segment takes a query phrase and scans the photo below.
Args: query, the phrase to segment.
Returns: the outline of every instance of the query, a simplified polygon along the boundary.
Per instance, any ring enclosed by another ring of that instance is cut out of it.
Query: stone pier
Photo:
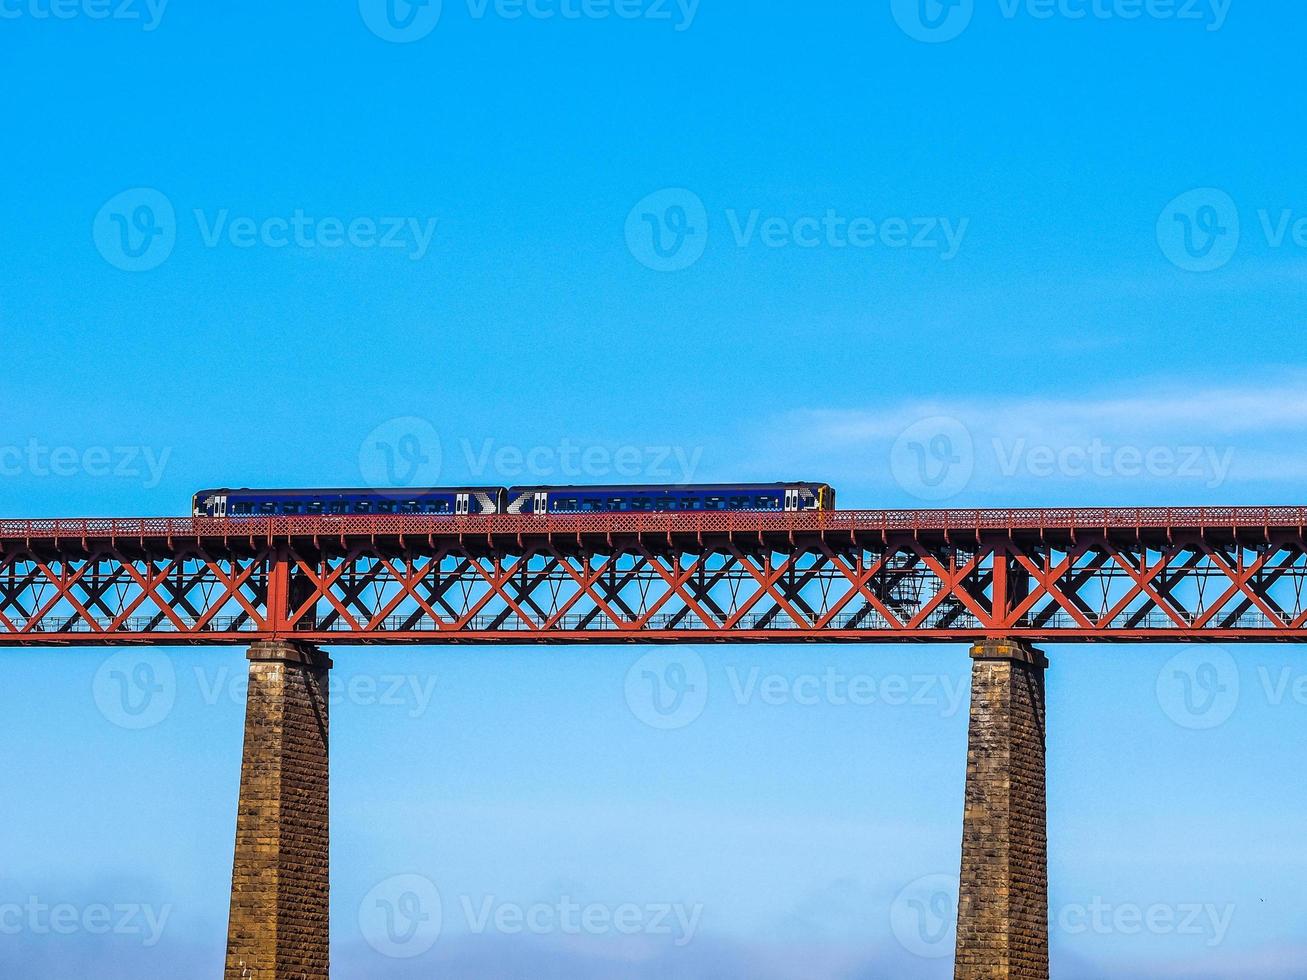
[[[256,642],[249,650],[249,681],[225,971],[225,980],[327,980],[329,971],[328,674],[332,662],[320,651],[310,645],[281,641]]]
[[[1046,980],[1049,976],[1045,724],[1045,671],[1049,663],[1042,652],[1015,640],[985,640],[972,647],[973,668],[955,970],[955,979],[1008,978],[1015,980]]]

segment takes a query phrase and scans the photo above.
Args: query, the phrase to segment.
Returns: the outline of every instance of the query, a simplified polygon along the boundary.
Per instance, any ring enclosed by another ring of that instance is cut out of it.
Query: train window
[[[676,499],[667,497],[656,498],[654,509],[658,512],[676,511],[677,507]]]
[[[744,510],[749,508],[749,501],[747,497],[740,496],[730,497],[728,507],[732,510]]]
[[[328,512],[332,514],[345,514],[347,505],[344,501],[332,501],[328,507]]]
[[[418,505],[417,502],[413,500],[409,500],[402,503],[400,510],[403,513],[409,514],[417,512]]]
[[[356,502],[353,508],[354,512],[359,513],[369,513],[371,509],[371,502],[366,500],[361,500]]]
[[[247,515],[251,513],[251,505],[246,502],[239,502],[232,505],[232,513],[236,515]]]
[[[711,496],[704,499],[704,509],[711,510],[721,510],[726,508],[726,502],[722,497]]]
[[[757,497],[757,507],[760,509],[780,509],[781,505],[780,498],[772,496],[764,496]]]
[[[583,512],[595,512],[603,510],[602,501],[592,498],[588,498],[582,501],[579,509]]]
[[[323,505],[321,501],[310,501],[306,506],[306,513],[313,515],[320,515],[323,511]]]
[[[381,513],[392,514],[396,512],[398,505],[396,501],[379,501],[376,506],[376,512]]]
[[[260,513],[267,515],[272,515],[276,513],[276,503],[272,501],[264,501],[259,505]]]
[[[628,509],[625,498],[617,497],[612,497],[607,500],[608,509],[612,511],[622,511]]]

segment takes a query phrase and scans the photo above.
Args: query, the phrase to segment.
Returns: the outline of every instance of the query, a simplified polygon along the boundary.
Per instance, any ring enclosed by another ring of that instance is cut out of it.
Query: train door
[[[534,495],[534,502],[533,509],[535,514],[546,514],[548,510],[548,492],[536,492]]]
[[[227,514],[228,499],[226,495],[215,495],[212,499],[212,516],[219,518],[225,518]]]
[[[786,488],[784,495],[784,511],[797,511],[799,508],[799,492],[797,488]]]
[[[470,509],[470,494],[466,493],[457,493],[455,500],[455,516],[468,516]]]

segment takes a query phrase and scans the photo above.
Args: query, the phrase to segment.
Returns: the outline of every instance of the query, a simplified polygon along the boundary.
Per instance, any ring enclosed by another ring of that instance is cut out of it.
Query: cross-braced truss
[[[910,520],[876,511],[837,521],[829,515],[629,515],[563,520],[398,518],[124,522],[0,522],[0,644],[239,643],[281,635],[327,644],[405,642],[618,642],[956,640],[1005,635],[1038,641],[1133,640],[1293,641],[1307,639],[1307,538],[1283,513],[1259,509],[1162,522],[1159,512],[966,512],[972,519],[921,511]]]

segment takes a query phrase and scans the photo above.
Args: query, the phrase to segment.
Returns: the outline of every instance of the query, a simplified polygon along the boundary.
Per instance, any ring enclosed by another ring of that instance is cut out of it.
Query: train
[[[644,512],[797,512],[835,509],[835,491],[829,484],[804,482],[680,485],[472,487],[289,489],[214,488],[201,490],[193,496],[192,511],[194,517],[223,518],[311,515],[406,514],[451,516],[510,515],[537,515]]]

